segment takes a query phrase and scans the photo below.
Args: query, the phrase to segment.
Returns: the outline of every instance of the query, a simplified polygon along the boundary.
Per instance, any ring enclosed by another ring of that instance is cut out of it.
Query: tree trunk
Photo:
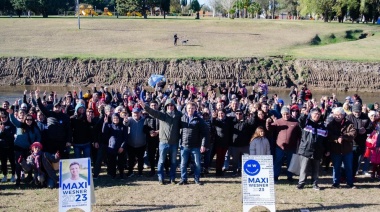
[[[328,13],[326,10],[323,14],[324,22],[328,22]]]
[[[194,19],[200,19],[199,12],[198,10],[196,13],[196,18]]]
[[[48,18],[48,14],[47,11],[44,11],[42,12],[43,18]]]
[[[166,11],[164,11],[164,19],[166,19]]]

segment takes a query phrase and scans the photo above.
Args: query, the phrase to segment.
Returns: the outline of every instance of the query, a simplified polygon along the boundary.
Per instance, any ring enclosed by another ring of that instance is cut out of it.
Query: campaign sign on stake
[[[60,160],[59,191],[59,212],[65,212],[71,209],[76,208],[86,211],[90,212],[91,208],[92,198],[94,198],[93,189],[93,183],[91,179],[91,163],[90,158],[80,158],[76,159]]]
[[[258,206],[263,206],[271,211],[275,212],[275,194],[273,172],[273,159],[271,155],[242,155],[242,182],[243,204],[243,211],[247,212],[252,208]]]

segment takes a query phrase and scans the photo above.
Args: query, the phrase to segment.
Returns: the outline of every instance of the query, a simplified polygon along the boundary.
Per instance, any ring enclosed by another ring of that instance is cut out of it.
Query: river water
[[[380,102],[380,93],[358,92],[346,92],[331,90],[325,90],[321,91],[315,90],[311,90],[314,98],[318,101],[322,96],[332,96],[332,93],[335,93],[339,101],[343,102],[346,96],[352,96],[356,93],[362,98],[363,102],[369,104],[369,103]],[[0,101],[1,103],[6,100],[13,104],[15,100],[22,99],[24,90],[33,91],[33,97],[34,95],[34,90],[36,90],[37,86],[0,86]],[[46,90],[48,95],[52,90],[58,93],[58,97],[62,97],[67,91],[72,90],[70,91],[77,90],[78,92],[78,87],[73,87],[69,86],[65,87],[57,87],[51,86],[47,87],[43,86],[39,86],[41,91],[41,95]],[[288,95],[290,90],[288,89],[278,89],[274,90],[269,89],[269,96],[271,96],[275,93],[288,104],[291,101]],[[90,88],[81,88],[84,92]]]

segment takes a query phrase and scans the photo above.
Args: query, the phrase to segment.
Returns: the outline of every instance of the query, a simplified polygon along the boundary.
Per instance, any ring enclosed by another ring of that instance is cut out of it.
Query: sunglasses
[[[26,119],[26,121],[33,121],[33,119]]]
[[[237,115],[243,115],[243,113],[234,113]]]

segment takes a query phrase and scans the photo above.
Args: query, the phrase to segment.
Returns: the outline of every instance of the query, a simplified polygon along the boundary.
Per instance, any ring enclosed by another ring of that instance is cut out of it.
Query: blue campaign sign
[[[271,211],[275,211],[275,192],[273,174],[273,157],[270,155],[242,155],[242,167],[244,171],[242,171],[242,183],[243,205],[243,211],[247,212],[254,207],[261,206],[265,207]]]
[[[260,164],[255,160],[249,160],[245,162],[244,167],[244,171],[247,175],[252,176],[254,176],[260,173],[260,168],[261,170]]]
[[[81,211],[90,212],[91,210],[91,204],[95,202],[94,190],[92,181],[91,166],[91,162],[90,158],[77,158],[75,159],[60,160],[59,195],[59,211],[64,212],[73,209],[80,209]]]

